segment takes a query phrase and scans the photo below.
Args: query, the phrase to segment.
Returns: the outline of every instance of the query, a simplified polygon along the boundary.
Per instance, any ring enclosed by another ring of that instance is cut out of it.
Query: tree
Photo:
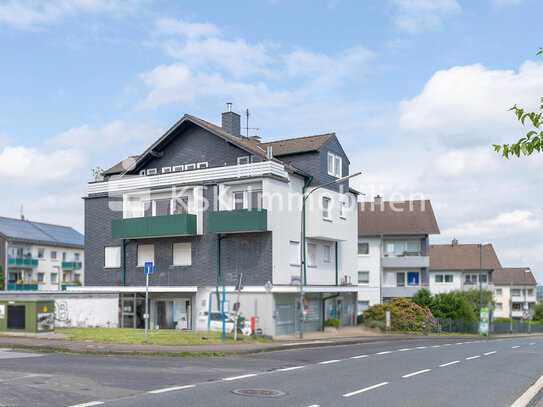
[[[473,289],[465,291],[453,291],[454,294],[463,298],[467,300],[467,301],[471,306],[476,316],[478,316],[480,311],[479,309],[480,305],[480,293],[479,289]],[[494,306],[493,296],[491,291],[483,288],[483,299],[482,304],[485,308],[490,302]]]
[[[496,152],[502,152],[502,156],[509,158],[509,155],[515,155],[519,158],[521,154],[527,156],[531,155],[534,151],[543,152],[543,131],[540,131],[540,127],[543,123],[542,117],[543,107],[543,96],[540,100],[540,113],[532,112],[527,112],[523,109],[516,106],[516,104],[509,110],[513,111],[519,121],[524,125],[527,118],[528,118],[534,128],[526,133],[525,137],[520,138],[516,143],[499,145],[494,143],[493,145]],[[539,55],[543,53],[543,47],[539,47],[540,51],[535,55]]]
[[[534,306],[534,311],[533,320],[536,321],[541,321],[543,324],[543,303],[539,303]]]
[[[444,293],[434,296],[430,309],[433,315],[438,318],[446,318],[466,320],[477,320],[477,315],[474,311],[471,305],[466,299],[461,296],[457,295],[457,293],[452,292],[450,293]]]
[[[433,300],[431,292],[427,289],[423,288],[418,291],[415,294],[412,298],[412,302],[413,302],[423,308],[430,308],[431,310],[431,307]]]
[[[105,177],[104,173],[105,171],[105,170],[98,166],[96,168],[92,169],[91,170],[95,181],[104,181]]]

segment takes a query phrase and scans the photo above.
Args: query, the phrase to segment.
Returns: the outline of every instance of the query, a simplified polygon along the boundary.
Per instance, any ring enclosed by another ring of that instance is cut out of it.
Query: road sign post
[[[147,341],[148,332],[149,320],[148,298],[148,297],[149,275],[153,273],[153,262],[146,262],[144,266],[144,270],[146,277],[146,286],[145,307],[145,313],[144,317],[145,321],[145,341]]]

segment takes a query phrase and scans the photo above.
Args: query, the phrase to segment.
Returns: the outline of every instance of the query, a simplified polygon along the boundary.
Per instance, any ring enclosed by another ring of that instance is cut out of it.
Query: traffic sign
[[[146,262],[144,266],[144,270],[145,274],[152,274],[153,272],[153,262]]]
[[[230,311],[230,301],[228,300],[224,300],[223,303],[223,312],[225,313],[229,313]]]

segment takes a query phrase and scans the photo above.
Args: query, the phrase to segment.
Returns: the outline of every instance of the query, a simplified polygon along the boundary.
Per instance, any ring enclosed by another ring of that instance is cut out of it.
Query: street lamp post
[[[479,310],[483,309],[482,308],[482,267],[482,249],[483,243],[479,244],[480,252],[480,270],[479,277],[480,295],[480,305]]]
[[[306,200],[312,193],[321,188],[334,184],[338,184],[361,174],[361,172],[357,172],[357,173],[344,177],[335,180],[316,187],[306,194],[305,193],[305,186],[302,192],[303,196],[302,202],[301,223],[301,236],[300,243],[302,247],[302,258],[300,264],[300,312],[299,335],[300,339],[303,339],[303,304],[304,296],[303,287],[306,282],[304,278],[305,276],[304,270],[306,269],[306,253],[305,240],[306,218],[305,214]]]

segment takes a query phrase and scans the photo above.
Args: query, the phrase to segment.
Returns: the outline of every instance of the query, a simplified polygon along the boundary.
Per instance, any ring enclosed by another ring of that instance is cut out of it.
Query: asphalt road
[[[476,341],[467,338],[463,341],[435,338],[419,341],[400,341],[281,351],[248,356],[218,358],[200,357],[103,356],[0,350],[0,406],[159,406],[301,406],[479,406],[509,406],[543,374],[543,337]],[[265,392],[266,397],[235,394],[233,390],[262,389],[282,392],[276,395]]]

